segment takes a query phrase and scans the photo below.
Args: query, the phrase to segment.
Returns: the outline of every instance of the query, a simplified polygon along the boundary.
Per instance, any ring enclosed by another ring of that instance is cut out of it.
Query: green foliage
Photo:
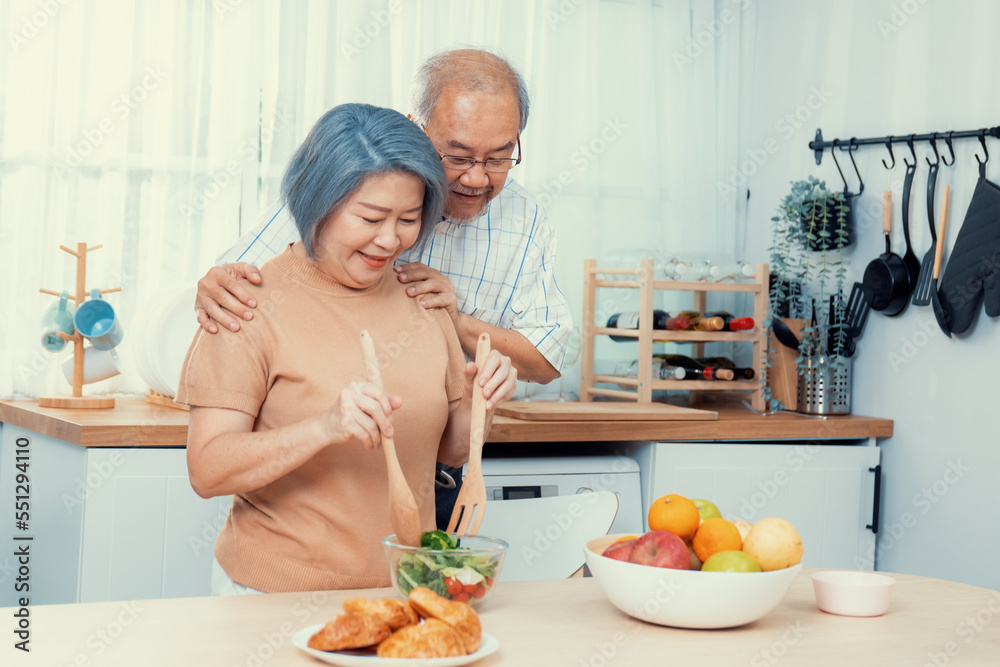
[[[770,291],[770,310],[763,327],[770,329],[774,315],[779,305],[788,304],[790,317],[807,321],[801,333],[800,354],[796,361],[800,374],[804,372],[807,356],[827,349],[829,335],[839,335],[841,344],[846,343],[843,332],[832,333],[829,328],[831,294],[838,296],[833,305],[836,321],[843,321],[846,298],[844,292],[848,263],[844,249],[849,242],[848,227],[849,206],[844,193],[829,191],[824,182],[810,175],[806,180],[793,181],[789,192],[780,203],[772,219],[772,243],[770,249],[770,271],[777,277]],[[772,410],[784,409],[765,386],[765,396]],[[764,361],[765,370],[760,381],[764,384],[773,362],[770,349]],[[816,305],[816,326],[810,324],[814,301]],[[797,284],[803,287],[795,294],[790,293],[790,287]]]

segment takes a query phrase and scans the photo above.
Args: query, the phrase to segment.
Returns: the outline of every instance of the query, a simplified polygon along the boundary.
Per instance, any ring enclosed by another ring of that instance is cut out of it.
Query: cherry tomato
[[[486,595],[488,589],[481,583],[476,586],[476,588],[471,595],[473,598],[480,599]]]
[[[490,577],[485,577],[485,586],[487,589],[492,588],[494,582],[494,578]]]
[[[462,587],[464,592],[470,594],[468,595],[472,595],[475,591],[478,585],[479,584],[468,584],[470,585],[465,585]]]
[[[464,591],[453,595],[452,599],[455,601],[468,603],[470,598],[469,594]]]
[[[453,600],[456,594],[463,592],[463,586],[460,581],[453,577],[447,577],[444,581],[448,594],[452,596]]]

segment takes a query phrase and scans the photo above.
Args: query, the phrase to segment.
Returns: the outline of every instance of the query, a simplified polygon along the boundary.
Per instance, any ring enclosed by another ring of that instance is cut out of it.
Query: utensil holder
[[[852,366],[851,359],[844,357],[833,358],[822,356],[806,358],[805,369],[798,379],[798,397],[796,410],[801,413],[825,415],[851,414],[851,386]]]

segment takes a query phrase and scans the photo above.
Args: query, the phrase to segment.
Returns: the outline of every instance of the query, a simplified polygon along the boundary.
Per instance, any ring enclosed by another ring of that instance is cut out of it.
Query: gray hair
[[[458,86],[460,90],[498,92],[506,88],[516,93],[520,112],[519,131],[523,132],[527,122],[529,111],[529,96],[523,76],[504,58],[485,50],[468,48],[443,51],[430,57],[419,67],[412,81],[410,107],[414,119],[421,127],[426,126],[443,91],[451,86]]]
[[[282,179],[281,194],[286,201],[308,255],[314,259],[318,258],[315,243],[329,217],[369,178],[376,174],[397,171],[412,173],[422,180],[425,186],[419,237],[416,243],[420,243],[441,218],[448,194],[446,175],[432,144],[423,131],[397,111],[365,104],[350,103],[338,106],[326,112],[315,124],[302,144],[293,155]]]

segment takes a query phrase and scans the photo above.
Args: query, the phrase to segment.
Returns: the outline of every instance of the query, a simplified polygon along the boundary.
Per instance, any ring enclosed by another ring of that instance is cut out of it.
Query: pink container
[[[882,615],[888,610],[895,580],[890,577],[872,572],[852,571],[822,571],[811,574],[816,601],[820,609],[829,613],[847,616],[869,617]]]

